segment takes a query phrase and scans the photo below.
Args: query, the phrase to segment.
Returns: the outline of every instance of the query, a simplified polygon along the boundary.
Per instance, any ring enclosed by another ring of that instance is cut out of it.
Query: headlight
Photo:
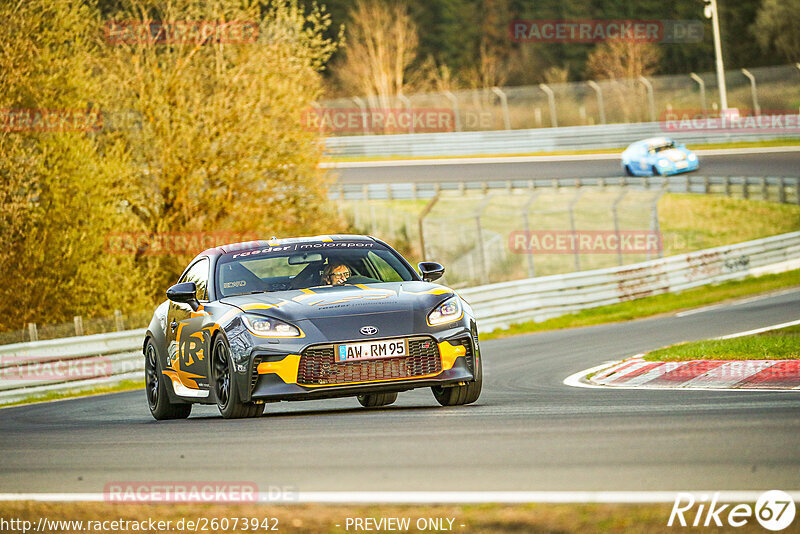
[[[456,296],[441,303],[432,311],[428,314],[428,324],[432,326],[443,324],[457,320],[462,317],[462,308],[460,298]]]
[[[665,159],[661,159],[658,161],[658,165],[662,167],[670,166],[668,165],[670,164],[669,160]]]
[[[243,315],[243,320],[248,329],[255,335],[265,337],[301,337],[302,334],[298,328],[285,322],[273,318],[254,315]]]
[[[697,157],[694,153],[690,153],[688,156],[688,160],[690,161],[694,161],[698,158]]]

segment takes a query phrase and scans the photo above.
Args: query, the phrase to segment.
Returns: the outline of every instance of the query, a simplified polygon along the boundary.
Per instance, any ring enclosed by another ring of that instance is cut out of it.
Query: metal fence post
[[[84,330],[83,326],[82,317],[80,316],[74,316],[73,320],[74,324],[75,335],[78,336],[83,336],[84,334]]]
[[[455,130],[458,132],[462,131],[461,123],[460,118],[457,97],[450,91],[448,90],[441,93],[450,100],[455,118]]]
[[[796,202],[799,206],[800,204],[800,178],[796,178],[795,181],[795,186]]]
[[[501,100],[502,109],[504,126],[505,130],[511,130],[510,120],[510,116],[508,107],[507,98],[505,94],[501,89],[497,87],[492,88],[493,93],[497,95]]]
[[[116,310],[114,311],[115,323],[115,327],[116,331],[123,331],[124,329],[123,313],[120,310]]]
[[[756,116],[760,116],[760,107],[758,101],[756,80],[753,74],[746,68],[742,68],[741,70],[744,75],[750,80],[752,97],[753,104],[754,108],[754,112]]]
[[[727,197],[731,197],[731,181],[730,176],[725,176],[724,181],[724,190],[725,194]]]
[[[643,76],[639,76],[638,80],[639,79],[645,87],[648,95],[648,99],[649,105],[651,122],[656,122],[656,117],[653,88],[651,83],[648,79]]]
[[[658,203],[660,199],[666,192],[662,189],[657,194],[653,200],[651,206],[651,229],[658,238],[659,242],[658,257],[663,258],[663,240],[660,234],[660,224],[658,216]],[[648,259],[650,259],[650,253],[648,249]]]
[[[606,119],[604,103],[602,91],[601,87],[594,80],[590,80],[586,83],[596,92],[599,112],[600,120],[600,124],[606,124]]]
[[[311,105],[315,113],[317,113],[317,118],[319,122],[319,132],[322,136],[325,133],[323,116],[324,114],[320,105],[316,102],[312,102]]]
[[[476,227],[478,246],[480,254],[481,263],[483,274],[483,280],[488,281],[490,268],[487,255],[485,249],[482,228],[481,219],[483,211],[491,200],[492,195],[487,195],[485,199],[481,203],[476,210],[474,215],[476,223]]]
[[[783,177],[779,177],[778,180],[778,188],[779,186],[778,195],[778,199],[781,204],[786,203],[785,181]]]
[[[422,260],[426,262],[426,255],[424,235],[424,219],[430,212],[439,199],[438,191],[431,200],[430,200],[421,213],[418,219],[419,234]]]
[[[577,189],[575,196],[570,203],[568,207],[571,233],[572,237],[572,243],[574,254],[575,272],[580,271],[580,254],[579,245],[575,223],[574,212],[574,208],[586,189]]]
[[[413,120],[413,112],[411,107],[411,103],[409,98],[402,94],[397,95],[397,97],[404,105],[409,115],[409,122],[408,133],[414,133]]]
[[[540,191],[534,191],[524,205],[522,214],[525,234],[530,239],[531,235],[530,234],[531,231],[529,221],[529,209],[540,193]],[[526,260],[529,278],[533,278],[536,277],[532,251],[528,250],[525,252],[527,256]]]
[[[360,109],[362,114],[362,124],[364,136],[369,134],[368,120],[367,113],[367,108],[364,100],[359,97],[352,97],[352,99]]]
[[[28,323],[28,328],[29,340],[33,342],[37,341],[39,340],[38,336],[38,332],[36,323]]]
[[[615,200],[612,205],[612,211],[614,230],[617,240],[617,249],[618,265],[622,266],[623,262],[621,246],[621,240],[618,213],[618,207],[620,203],[627,194],[629,190],[627,189],[623,189],[619,196]]]
[[[689,75],[694,81],[698,83],[700,90],[701,106],[704,117],[707,113],[707,105],[706,98],[705,83],[703,79],[698,75],[693,72]]]
[[[558,127],[558,123],[557,118],[554,93],[550,87],[542,83],[538,86],[547,94],[550,111],[551,119],[551,127]]]
[[[377,235],[377,223],[374,202],[368,202],[370,210],[370,231],[371,235]]]

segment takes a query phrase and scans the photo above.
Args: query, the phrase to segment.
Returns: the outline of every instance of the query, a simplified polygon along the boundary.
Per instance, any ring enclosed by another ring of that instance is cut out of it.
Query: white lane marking
[[[346,168],[408,166],[447,165],[516,163],[545,162],[584,161],[609,160],[621,160],[621,153],[619,154],[589,154],[567,155],[530,156],[469,157],[424,159],[389,160],[367,161],[333,162],[323,162],[319,164],[319,168]]]
[[[366,168],[375,167],[444,165],[485,164],[510,163],[548,162],[583,161],[610,160],[621,160],[621,150],[620,153],[610,154],[577,154],[573,155],[523,156],[465,157],[425,159],[387,160],[365,161],[354,161],[340,162],[332,161],[319,163],[319,168]],[[729,149],[718,149],[698,150],[694,152],[699,156],[713,156],[792,152],[800,151],[800,146],[790,146],[788,147],[764,147]]]
[[[800,324],[800,320],[797,320],[788,322],[765,327],[737,333],[715,338],[715,339],[720,340],[731,339],[740,337],[748,335],[752,335],[760,333],[788,327]]]
[[[759,154],[778,153],[783,153],[800,151],[800,146],[787,146],[785,147],[759,147],[730,149],[701,149],[693,151],[698,155],[714,156],[721,155]]]
[[[683,317],[715,310],[724,307],[732,307],[757,301],[799,292],[797,288],[794,288],[781,291],[737,300],[733,302],[716,304],[688,310],[674,314],[677,317]]]
[[[595,389],[609,389],[605,386],[596,385],[583,381],[583,378],[590,374],[606,369],[609,365],[608,363],[604,363],[586,370],[580,371],[569,376],[563,380],[563,384],[568,386]],[[611,365],[616,365],[624,362],[622,361],[613,362]]]
[[[446,503],[450,504],[489,503],[624,503],[636,504],[657,503],[674,503],[677,496],[677,491],[340,491],[296,492],[287,491],[284,495],[277,495],[265,492],[258,493],[258,502],[313,503],[345,504],[350,503],[404,503],[417,504]],[[0,493],[0,501],[75,502],[103,502],[106,496],[101,493]],[[717,502],[743,502],[756,501],[763,491],[744,491],[690,490],[683,489],[680,491],[701,494],[718,494]],[[800,491],[788,491],[793,500],[800,500]]]

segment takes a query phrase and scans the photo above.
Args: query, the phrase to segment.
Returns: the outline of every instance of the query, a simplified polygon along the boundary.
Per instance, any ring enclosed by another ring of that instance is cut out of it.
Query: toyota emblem
[[[375,335],[378,331],[377,327],[371,326],[365,326],[360,329],[361,334],[368,336]]]

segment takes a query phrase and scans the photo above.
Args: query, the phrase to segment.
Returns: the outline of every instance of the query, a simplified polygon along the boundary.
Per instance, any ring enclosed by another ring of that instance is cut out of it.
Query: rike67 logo
[[[754,518],[764,528],[771,531],[780,531],[790,526],[795,518],[796,508],[792,496],[780,490],[771,490],[759,495],[754,507],[748,504],[720,504],[720,493],[715,493],[709,503],[707,494],[701,495],[699,499],[689,493],[678,493],[668,521],[667,526],[678,526],[707,527],[711,526],[722,527],[726,524],[734,528],[744,526]]]

